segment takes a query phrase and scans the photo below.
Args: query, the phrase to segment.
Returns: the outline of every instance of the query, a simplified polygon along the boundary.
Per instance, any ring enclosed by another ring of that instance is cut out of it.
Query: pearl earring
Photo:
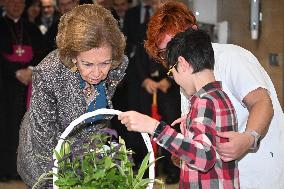
[[[74,58],[71,59],[72,63],[76,64],[77,62],[78,61]]]

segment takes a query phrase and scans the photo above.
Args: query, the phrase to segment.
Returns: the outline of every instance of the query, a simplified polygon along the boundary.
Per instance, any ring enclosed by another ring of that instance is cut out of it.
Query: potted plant
[[[109,189],[143,189],[147,188],[148,184],[155,182],[160,184],[163,189],[164,185],[162,181],[157,179],[151,180],[148,178],[142,178],[145,172],[153,162],[149,163],[149,152],[145,157],[137,173],[132,172],[134,164],[132,160],[132,151],[127,149],[123,139],[119,138],[118,142],[114,142],[112,139],[117,136],[115,130],[105,129],[97,133],[93,134],[91,137],[84,141],[74,142],[69,140],[65,140],[62,145],[60,151],[54,151],[55,154],[58,161],[58,172],[55,176],[58,178],[54,183],[59,189],[102,189],[104,188]],[[47,175],[45,174],[39,179],[41,180]],[[49,172],[49,175],[55,173]]]

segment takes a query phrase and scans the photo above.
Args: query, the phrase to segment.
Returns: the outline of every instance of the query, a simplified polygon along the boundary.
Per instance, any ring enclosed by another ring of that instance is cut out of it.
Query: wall
[[[217,0],[193,0],[192,6],[191,8],[195,15],[197,20],[200,22],[210,24],[216,24],[217,22]],[[196,14],[197,11],[200,14]]]
[[[284,100],[283,93],[283,60],[284,44],[283,46],[284,38],[284,17],[283,0],[261,0],[262,21],[260,27],[260,32],[258,40],[252,40],[250,36],[249,24],[250,12],[250,0],[218,0],[217,4],[218,22],[226,20],[229,22],[228,31],[228,43],[231,43],[239,45],[251,51],[259,60],[270,76],[274,84],[280,101],[283,107]],[[271,66],[268,61],[269,53],[278,53],[279,66]]]

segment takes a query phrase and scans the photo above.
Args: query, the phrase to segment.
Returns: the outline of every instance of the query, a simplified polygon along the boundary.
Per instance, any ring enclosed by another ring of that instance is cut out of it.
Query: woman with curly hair
[[[30,108],[26,114],[21,126],[18,153],[18,172],[28,187],[32,187],[40,176],[44,173],[48,171],[48,167],[52,154],[60,135],[71,122],[83,114],[101,108],[112,108],[111,99],[117,85],[122,79],[128,63],[128,59],[124,55],[125,39],[118,26],[117,22],[108,10],[97,4],[79,6],[67,13],[61,17],[56,40],[58,49],[52,52],[44,58],[38,66],[34,68],[33,73],[32,94]],[[107,121],[98,116],[87,120],[83,129],[78,130],[71,136],[76,140],[84,139],[92,133],[107,126]],[[45,183],[44,188],[49,187],[49,183]]]

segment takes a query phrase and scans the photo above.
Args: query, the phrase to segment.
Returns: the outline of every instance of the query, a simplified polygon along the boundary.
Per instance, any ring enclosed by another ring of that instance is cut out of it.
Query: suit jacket
[[[146,34],[147,25],[143,23],[140,23],[141,15],[140,16],[141,8],[141,4],[138,5],[128,10],[125,15],[124,25],[123,30],[125,34],[127,37],[127,45],[126,49],[128,57],[129,57],[130,53],[134,51],[137,45],[143,45]]]
[[[48,29],[45,34],[42,34],[45,45],[44,44],[45,55],[49,54],[52,51],[56,49],[56,36],[58,31],[58,27],[60,19],[60,13],[56,11],[55,10],[53,17],[52,22],[49,28],[46,29]],[[41,17],[42,15],[41,14],[35,19],[35,23],[39,28],[41,24],[42,26]]]
[[[54,149],[61,134],[70,123],[84,113],[86,113],[87,107],[86,101],[82,89],[80,89],[79,79],[75,75],[70,69],[63,65],[59,58],[57,49],[48,55],[34,70],[32,87],[33,87],[30,110],[26,113],[21,126],[18,153],[18,172],[26,184],[31,187],[36,182],[40,175],[48,171],[48,165],[51,161],[53,149]],[[116,87],[123,77],[128,63],[127,57],[125,57],[121,65],[117,68],[110,71],[106,80],[106,88],[105,89],[109,108],[112,108],[111,99],[114,93]],[[89,131],[83,130],[74,135],[75,140],[81,140],[90,135],[90,128],[91,128],[92,133],[106,126],[106,122],[102,122],[102,123],[88,128]]]
[[[159,112],[163,114],[164,121],[168,121],[169,123],[175,120],[180,114],[180,96],[179,91],[180,89],[173,79],[170,79],[167,75],[167,70],[162,64],[157,62],[150,58],[143,47],[137,49],[137,53],[135,55],[134,59],[135,64],[134,65],[136,70],[138,70],[136,73],[136,79],[139,83],[140,90],[138,94],[136,91],[138,97],[140,94],[140,106],[139,111],[148,115],[152,115],[151,114],[152,94],[149,94],[142,85],[142,83],[145,79],[149,78],[154,81],[158,82],[166,78],[170,83],[170,87],[166,93],[159,90],[157,91],[158,97]],[[171,119],[165,119],[165,117],[171,117]],[[164,108],[167,106],[172,108]]]
[[[18,134],[21,122],[26,110],[27,91],[28,87],[20,82],[16,77],[16,71],[23,69],[29,66],[36,66],[42,59],[43,50],[42,49],[43,45],[41,33],[35,25],[21,18],[16,23],[11,19],[6,16],[2,17],[0,15],[0,68],[0,80],[2,80],[2,87],[0,90],[1,93],[0,97],[2,101],[0,105],[0,113],[2,118],[0,121],[1,126],[0,129],[0,150],[2,154],[0,158],[0,175],[17,175],[16,164],[16,153],[19,139]],[[20,56],[17,58],[11,58],[13,54],[13,45],[17,44],[24,45],[32,48],[25,51],[21,51],[34,56]],[[25,60],[24,64],[21,60]],[[26,59],[23,57],[29,57]]]

